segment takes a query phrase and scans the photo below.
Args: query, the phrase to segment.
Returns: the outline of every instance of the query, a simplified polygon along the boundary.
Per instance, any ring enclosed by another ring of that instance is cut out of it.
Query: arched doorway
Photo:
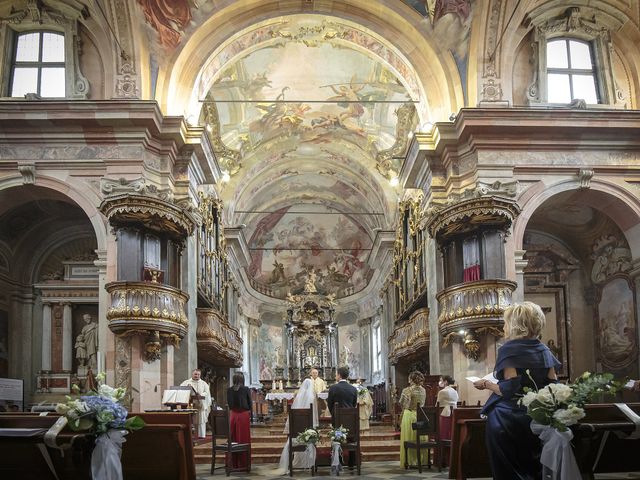
[[[66,195],[52,189],[31,185],[23,185],[0,190],[0,289],[3,293],[0,297],[0,376],[25,379],[24,392],[25,402],[55,401],[70,393],[72,383],[83,385],[90,367],[96,372],[98,359],[98,269],[95,264],[98,240],[92,223],[83,209]]]
[[[632,265],[634,260],[629,233],[638,218],[630,214],[630,207],[619,197],[599,191],[583,189],[563,191],[552,195],[537,207],[529,219],[522,240],[528,265],[524,270],[524,298],[541,305],[548,319],[543,339],[563,362],[562,374],[574,378],[585,371],[603,371],[635,378],[638,374],[638,328],[635,277]]]

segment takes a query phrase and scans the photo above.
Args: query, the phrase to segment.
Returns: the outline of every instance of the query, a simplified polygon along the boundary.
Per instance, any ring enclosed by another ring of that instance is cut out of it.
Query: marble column
[[[514,254],[515,272],[515,280],[517,283],[517,287],[513,294],[513,302],[518,303],[524,301],[524,269],[528,266],[528,261],[524,257],[526,253],[526,250],[515,250]]]
[[[72,307],[70,303],[65,303],[63,306],[63,327],[62,350],[62,370],[65,372],[71,372],[72,366],[73,351],[72,346],[73,345],[72,338]]]
[[[42,371],[51,371],[51,320],[52,308],[50,303],[43,303],[42,326]]]

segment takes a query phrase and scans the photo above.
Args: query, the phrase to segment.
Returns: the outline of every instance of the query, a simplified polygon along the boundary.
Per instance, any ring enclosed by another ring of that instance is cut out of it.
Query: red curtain
[[[480,265],[473,265],[464,269],[463,274],[463,281],[466,282],[480,280]]]

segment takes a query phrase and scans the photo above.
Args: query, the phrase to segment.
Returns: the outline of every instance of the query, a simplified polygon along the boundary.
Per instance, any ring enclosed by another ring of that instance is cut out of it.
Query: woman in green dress
[[[417,418],[417,408],[425,406],[426,396],[426,391],[422,385],[424,381],[424,375],[416,370],[409,375],[409,379],[410,385],[402,391],[400,399],[400,404],[403,410],[401,423],[400,448],[400,467],[417,466],[417,453],[415,449],[409,449],[406,453],[407,458],[405,458],[405,451],[403,447],[405,441],[415,441],[415,432],[412,428],[412,424],[416,422]],[[426,465],[427,454],[426,450],[422,450],[422,464]],[[422,436],[420,441],[427,441],[427,436]]]

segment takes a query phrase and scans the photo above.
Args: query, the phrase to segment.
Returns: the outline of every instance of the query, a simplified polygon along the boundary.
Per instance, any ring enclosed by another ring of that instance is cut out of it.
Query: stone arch
[[[77,182],[71,178],[61,180],[55,177],[38,173],[35,177],[34,186],[52,190],[65,196],[71,200],[83,210],[92,226],[97,242],[97,246],[98,250],[106,250],[107,246],[108,231],[104,218],[97,208],[101,201],[98,195],[84,184]],[[24,186],[23,180],[22,176],[16,175],[0,179],[0,192],[10,188],[18,188]]]
[[[583,189],[593,202],[590,206],[602,212],[614,221],[625,236],[631,250],[633,259],[640,258],[640,243],[638,239],[640,235],[640,198],[620,184],[600,179],[593,179],[588,190]],[[550,185],[540,182],[529,189],[521,196],[519,201],[522,211],[514,223],[513,234],[516,249],[522,250],[525,231],[530,218],[534,213],[544,202],[557,194],[568,191],[577,191],[581,189],[580,181],[576,179],[566,179]]]
[[[339,7],[332,5],[311,9],[300,2],[253,1],[243,2],[243,9],[228,0],[221,2],[221,9],[199,28],[171,60],[167,70],[161,73],[156,89],[158,103],[170,114],[184,114],[183,108],[190,97],[205,60],[211,57],[238,31],[243,31],[264,20],[299,14],[312,14],[325,15],[376,32],[382,32],[378,37],[394,39],[387,43],[406,59],[413,69],[421,87],[429,85],[424,112],[428,111],[432,119],[422,118],[422,122],[446,119],[452,111],[456,111],[464,105],[462,84],[453,59],[439,52],[420,30],[421,16],[410,7],[399,2],[392,8],[364,0],[349,0]],[[211,46],[203,50],[203,45]]]

